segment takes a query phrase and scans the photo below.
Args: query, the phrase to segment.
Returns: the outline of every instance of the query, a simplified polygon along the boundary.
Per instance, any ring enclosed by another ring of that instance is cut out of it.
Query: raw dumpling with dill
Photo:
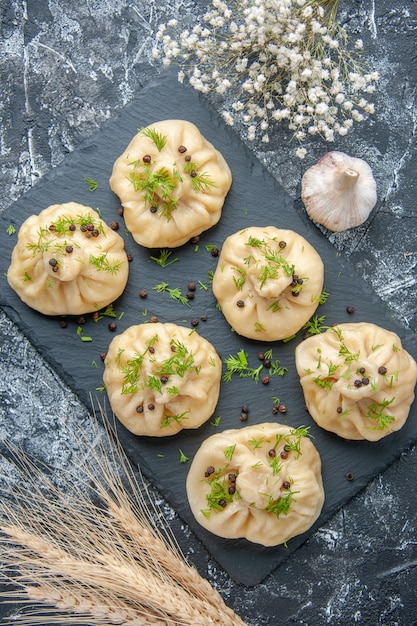
[[[406,421],[414,398],[417,375],[417,366],[415,360],[402,346],[401,340],[396,333],[367,322],[340,324],[330,328],[323,333],[306,339],[296,347],[296,364],[308,411],[318,425],[346,439],[376,441],[402,428]]]
[[[184,429],[196,429],[212,416],[219,397],[222,365],[220,358],[211,343],[193,330],[171,323],[146,323],[130,327],[111,341],[105,361],[104,383],[113,412],[125,427],[134,434],[157,437],[173,435]]]
[[[294,231],[269,227],[250,227],[229,236],[224,242],[212,283],[213,292],[227,321],[236,332],[245,337],[257,340],[268,341],[287,339],[296,333],[313,315],[322,297],[324,274],[324,267],[320,256],[310,243]]]
[[[244,538],[252,542],[267,546],[279,545],[308,530],[319,517],[324,501],[324,493],[321,471],[321,461],[318,451],[308,437],[308,430],[304,427],[292,428],[288,426],[274,423],[264,423],[243,428],[227,430],[209,437],[202,443],[191,464],[186,483],[187,495],[192,513],[199,524],[216,535],[226,538]]]
[[[211,227],[219,221],[226,196],[231,186],[232,178],[230,168],[221,153],[205,138],[194,124],[183,120],[163,120],[142,129],[136,134],[124,152],[115,162],[110,180],[110,187],[118,196],[123,207],[125,223],[137,243],[149,248],[165,247],[171,248],[180,246]]]
[[[18,233],[18,241],[12,253],[11,262],[7,275],[9,284],[24,302],[32,308],[46,315],[79,315],[99,310],[114,302],[124,291],[128,277],[128,261],[122,237],[110,228],[92,208],[73,202],[51,205],[36,215],[30,216],[21,226]]]

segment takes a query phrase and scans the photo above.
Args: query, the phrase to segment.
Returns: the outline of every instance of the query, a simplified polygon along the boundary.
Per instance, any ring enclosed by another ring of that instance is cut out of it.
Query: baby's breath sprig
[[[190,30],[179,31],[176,19],[159,26],[153,57],[162,59],[166,67],[174,61],[180,65],[179,80],[183,82],[186,77],[195,89],[204,93],[213,92],[221,97],[227,93],[232,104],[223,113],[225,121],[232,126],[237,118],[246,125],[248,140],[254,140],[258,135],[264,143],[269,142],[269,131],[273,122],[285,121],[299,143],[309,136],[319,135],[331,143],[337,135],[344,136],[355,122],[359,122],[374,111],[374,106],[366,97],[374,91],[378,76],[377,72],[367,72],[358,55],[364,44],[359,38],[351,51],[348,47],[348,35],[337,20],[338,0],[235,0],[226,1],[213,0],[212,6]],[[300,147],[297,153],[302,159],[306,151]]]

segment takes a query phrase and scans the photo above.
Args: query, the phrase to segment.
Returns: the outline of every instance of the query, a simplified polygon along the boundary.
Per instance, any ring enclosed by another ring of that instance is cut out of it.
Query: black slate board
[[[308,239],[321,255],[325,265],[325,286],[330,295],[326,304],[320,306],[318,313],[326,316],[326,324],[357,321],[371,321],[398,333],[408,351],[417,358],[417,337],[398,326],[383,305],[303,213],[219,117],[195,91],[179,84],[172,73],[167,73],[148,86],[116,117],[110,120],[95,137],[71,155],[28,193],[18,200],[0,219],[0,304],[60,376],[87,406],[91,408],[91,395],[104,403],[106,394],[101,390],[103,365],[100,358],[114,335],[108,330],[108,317],[95,323],[90,317],[82,327],[84,335],[92,336],[92,342],[83,344],[77,334],[78,321],[70,319],[67,329],[60,328],[57,318],[47,318],[26,307],[9,287],[5,275],[17,237],[6,235],[10,223],[17,229],[26,218],[51,204],[75,201],[100,209],[105,221],[119,220],[127,251],[132,255],[128,285],[123,295],[115,304],[117,333],[132,325],[148,321],[153,314],[162,322],[169,321],[191,327],[191,320],[207,314],[207,322],[200,321],[197,330],[214,345],[223,358],[244,348],[253,367],[258,366],[257,352],[272,348],[274,357],[290,371],[283,377],[273,377],[269,385],[256,384],[253,380],[235,378],[223,386],[214,417],[221,416],[220,425],[216,427],[209,421],[197,431],[186,431],[167,439],[138,438],[120,427],[119,436],[129,457],[155,485],[233,579],[249,586],[259,583],[341,507],[417,439],[416,405],[403,429],[377,443],[347,442],[318,428],[306,412],[294,362],[294,348],[302,338],[302,333],[288,343],[278,342],[266,344],[245,339],[232,332],[217,307],[209,285],[208,272],[215,269],[216,260],[204,247],[211,244],[220,248],[227,235],[248,226],[274,226],[292,229]],[[179,463],[179,449],[191,459],[203,440],[221,429],[244,427],[239,418],[242,403],[250,406],[249,424],[278,420],[291,426],[308,425],[322,459],[326,501],[320,518],[310,531],[289,541],[287,547],[266,548],[241,540],[224,540],[214,536],[196,524],[188,506],[185,491],[185,480],[189,465]],[[197,124],[201,131],[223,153],[231,168],[234,178],[232,188],[227,198],[220,223],[202,236],[197,246],[190,243],[173,251],[171,258],[179,260],[164,269],[150,259],[160,252],[139,247],[125,231],[117,212],[120,203],[107,186],[113,163],[139,128],[162,119],[186,119]],[[163,281],[186,292],[188,281],[201,282],[209,289],[198,288],[194,300],[186,307],[153,290],[153,286]],[[287,406],[287,413],[278,418],[272,414],[272,396],[278,396]],[[91,192],[85,182],[86,176],[98,182],[98,190]],[[355,315],[347,315],[347,304],[355,305]],[[142,288],[149,292],[144,300],[137,295]],[[355,474],[352,482],[345,479],[348,472]]]

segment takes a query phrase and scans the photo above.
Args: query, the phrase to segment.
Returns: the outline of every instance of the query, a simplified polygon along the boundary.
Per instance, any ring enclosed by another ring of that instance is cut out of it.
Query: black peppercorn
[[[351,315],[352,314],[355,312],[355,309],[353,305],[348,305],[346,308],[347,313]]]
[[[245,304],[243,300],[238,300],[236,303],[237,307],[242,308],[246,305]]]
[[[180,145],[178,148],[178,152],[183,153],[184,153],[188,150],[187,149],[184,145]]]
[[[115,322],[110,322],[108,325],[109,330],[113,332],[116,330],[117,326],[116,326]]]
[[[382,375],[385,375],[387,372],[387,368],[384,366],[380,366],[378,369],[378,373]]]
[[[194,327],[198,326],[199,322],[200,321],[196,318],[193,318],[191,321],[191,325]]]
[[[261,377],[261,380],[262,384],[266,385],[269,384],[270,380],[270,377],[267,375],[265,375]]]
[[[147,295],[147,290],[143,289],[139,292],[139,296],[144,299],[145,298],[146,298],[148,294]]]
[[[150,163],[151,161],[151,156],[147,154],[143,156],[143,162],[146,163]]]

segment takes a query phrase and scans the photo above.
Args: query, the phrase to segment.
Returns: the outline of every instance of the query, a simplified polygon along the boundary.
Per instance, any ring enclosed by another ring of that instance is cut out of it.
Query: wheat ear
[[[107,436],[95,445],[91,437],[75,429],[75,434],[83,451],[82,458],[77,460],[74,472],[62,470],[68,489],[56,486],[44,468],[10,445],[9,450],[23,480],[12,487],[2,487],[0,495],[0,541],[2,546],[3,578],[17,584],[18,590],[9,592],[10,600],[27,603],[35,602],[38,607],[13,618],[13,624],[26,624],[59,623],[103,625],[107,624],[179,626],[244,626],[244,622],[224,603],[220,595],[186,562],[168,525],[159,526],[161,517],[150,500],[144,481],[134,474],[102,407],[99,408]]]

